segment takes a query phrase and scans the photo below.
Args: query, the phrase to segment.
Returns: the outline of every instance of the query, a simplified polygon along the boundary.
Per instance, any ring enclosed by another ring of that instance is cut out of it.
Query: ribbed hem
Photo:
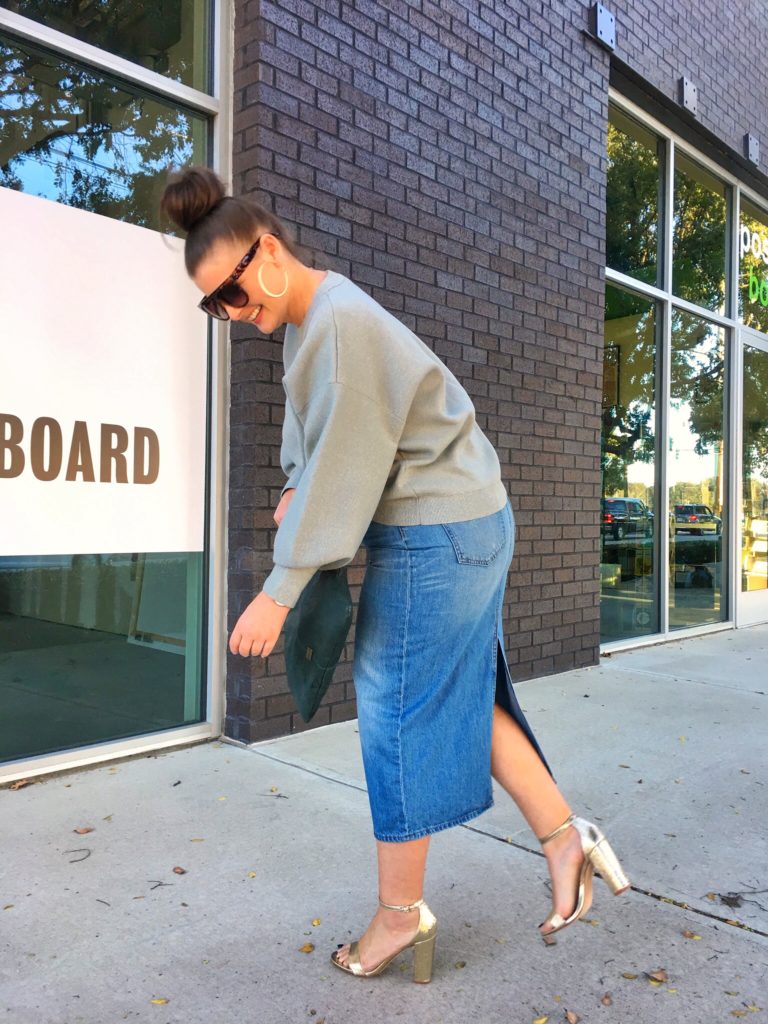
[[[496,480],[486,486],[473,491],[442,496],[408,497],[382,500],[373,515],[373,521],[388,525],[425,525],[463,521],[491,514],[500,510],[509,499],[504,483],[500,480]]]
[[[303,590],[316,571],[316,568],[291,568],[275,565],[263,584],[262,588],[271,598],[291,607],[295,606]]]

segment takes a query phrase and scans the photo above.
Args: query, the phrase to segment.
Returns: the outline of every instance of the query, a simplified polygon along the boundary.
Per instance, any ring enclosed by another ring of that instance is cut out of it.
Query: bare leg
[[[379,896],[383,902],[395,905],[406,905],[422,898],[425,868],[430,835],[419,839],[402,842],[387,842],[377,841]],[[360,938],[359,953],[361,964],[364,970],[370,970],[392,953],[408,944],[417,932],[419,921],[419,909],[406,912],[389,910],[379,907],[364,935]],[[349,943],[339,949],[339,958],[345,965],[348,961]]]
[[[495,703],[493,724],[491,766],[493,776],[513,798],[536,836],[542,837],[562,823],[571,814],[571,809],[524,732],[513,718]],[[541,848],[547,859],[553,887],[553,908],[567,918],[575,906],[579,871],[584,859],[580,840],[575,828],[570,827]]]

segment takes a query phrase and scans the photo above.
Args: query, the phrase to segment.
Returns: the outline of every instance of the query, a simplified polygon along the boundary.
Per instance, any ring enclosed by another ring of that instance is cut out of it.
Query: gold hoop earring
[[[287,272],[283,267],[283,271],[285,276],[285,282],[283,290],[279,293],[274,293],[267,288],[263,281],[262,274],[265,265],[263,263],[259,265],[257,273],[257,279],[260,287],[266,295],[272,298],[280,298],[287,293],[289,277]]]

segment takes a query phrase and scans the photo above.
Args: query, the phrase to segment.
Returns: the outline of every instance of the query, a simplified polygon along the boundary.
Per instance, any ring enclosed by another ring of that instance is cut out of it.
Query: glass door
[[[738,625],[743,626],[768,620],[768,341],[742,328],[742,379],[743,397],[741,423],[741,513],[739,527],[738,547],[740,560],[740,582],[738,597]]]

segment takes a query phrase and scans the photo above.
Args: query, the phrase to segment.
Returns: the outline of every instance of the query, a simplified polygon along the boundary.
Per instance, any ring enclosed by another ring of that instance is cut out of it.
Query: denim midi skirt
[[[407,841],[471,820],[492,806],[491,743],[494,701],[518,722],[551,775],[550,769],[516,699],[504,651],[502,613],[507,574],[514,550],[514,517],[509,500],[498,512],[466,521],[402,526],[371,522],[362,542],[369,556],[357,609],[353,677],[356,691],[359,735],[375,839],[386,841]]]

